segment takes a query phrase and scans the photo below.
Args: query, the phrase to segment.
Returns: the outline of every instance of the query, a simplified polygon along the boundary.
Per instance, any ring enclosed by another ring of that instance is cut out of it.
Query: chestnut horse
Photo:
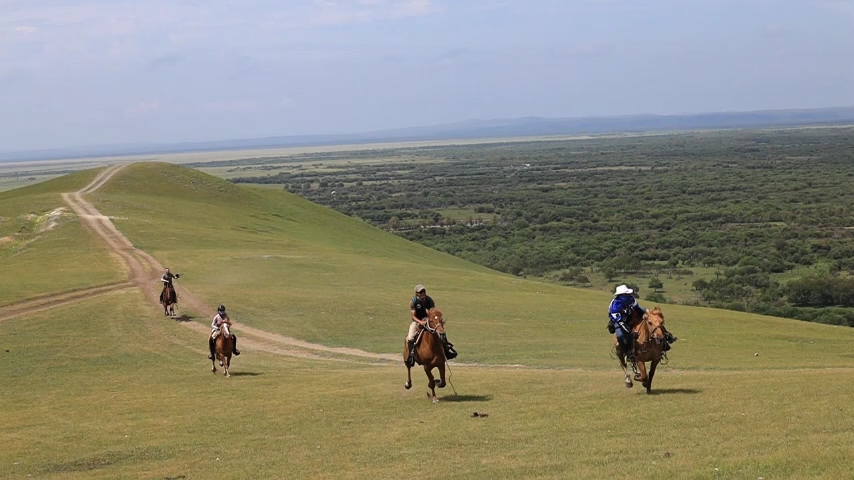
[[[160,302],[164,308],[164,315],[167,316],[175,317],[175,311],[174,306],[177,302],[177,298],[176,293],[173,287],[167,283],[164,282],[164,288],[160,296]]]
[[[419,334],[420,338],[417,342],[415,348],[415,361],[423,367],[428,380],[428,385],[431,390],[433,403],[437,403],[440,399],[436,396],[435,387],[444,388],[446,384],[445,377],[445,366],[446,360],[444,348],[440,335],[445,334],[443,314],[437,308],[428,309],[427,325]],[[404,388],[408,389],[412,388],[411,369],[407,364],[407,381]],[[409,354],[408,342],[404,341],[404,351],[403,356],[405,362]],[[433,368],[438,368],[441,380],[436,380],[432,372]]]
[[[659,307],[655,305],[654,309],[649,310],[638,320],[638,313],[633,313],[632,330],[635,338],[633,343],[634,353],[638,370],[635,374],[635,380],[641,381],[648,394],[651,393],[651,386],[656,368],[664,356],[664,345],[665,339],[664,317]],[[626,388],[631,388],[633,384],[628,372],[626,354],[622,352],[615,334],[616,353],[624,371]],[[648,375],[645,362],[651,362]]]
[[[230,377],[229,369],[230,365],[230,361],[233,353],[234,341],[229,329],[232,323],[226,319],[220,326],[219,333],[215,341],[215,349],[216,353],[215,357],[212,361],[212,373],[216,373],[216,369],[215,364],[218,359],[220,361],[220,365],[224,370],[224,376]]]

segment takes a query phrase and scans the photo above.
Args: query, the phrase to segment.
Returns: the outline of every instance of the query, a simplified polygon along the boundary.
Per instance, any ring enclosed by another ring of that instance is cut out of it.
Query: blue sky
[[[529,116],[568,117],[646,113],[666,114],[854,105],[854,0],[278,0],[0,0],[0,151],[83,145],[191,141],[297,134],[356,132],[467,120]]]

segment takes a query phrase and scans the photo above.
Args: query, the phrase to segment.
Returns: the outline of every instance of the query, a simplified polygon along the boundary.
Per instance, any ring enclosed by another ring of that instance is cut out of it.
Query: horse
[[[428,386],[432,393],[432,402],[437,404],[439,400],[436,395],[435,387],[443,388],[446,386],[445,373],[446,358],[443,344],[440,335],[445,335],[443,313],[435,308],[428,309],[427,324],[419,334],[419,339],[416,340],[415,353],[415,361],[423,367],[428,380]],[[407,364],[407,380],[404,387],[408,390],[412,387],[411,367]],[[404,347],[403,358],[405,362],[408,358],[409,352],[408,342],[404,341]],[[432,372],[435,367],[439,370],[440,380],[436,380]]]
[[[665,334],[664,317],[659,307],[655,306],[652,310],[648,310],[639,320],[637,312],[633,312],[632,317],[633,346],[637,367],[641,371],[635,373],[635,380],[641,381],[646,390],[647,394],[651,394],[651,386],[656,368],[664,356]],[[627,388],[631,388],[633,384],[628,372],[626,357],[626,352],[622,352],[615,335],[616,352],[625,374],[625,384]],[[645,362],[651,362],[648,375]]]
[[[175,317],[175,308],[174,306],[177,302],[177,298],[175,290],[173,286],[165,282],[164,283],[164,288],[160,296],[160,302],[164,308],[164,316],[168,316]]]
[[[218,335],[215,341],[215,356],[212,362],[212,373],[216,373],[216,368],[215,364],[218,359],[220,361],[220,365],[224,370],[224,376],[230,377],[229,368],[234,346],[234,342],[229,329],[231,322],[226,319],[220,326]]]

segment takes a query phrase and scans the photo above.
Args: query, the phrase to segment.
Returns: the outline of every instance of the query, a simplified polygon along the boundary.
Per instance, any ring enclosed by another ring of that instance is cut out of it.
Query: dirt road
[[[127,165],[113,165],[101,172],[88,185],[76,192],[62,194],[63,200],[76,214],[84,225],[105,242],[111,252],[119,258],[128,275],[128,281],[37,297],[4,307],[5,319],[83,300],[128,288],[139,288],[152,305],[153,311],[162,308],[159,303],[161,285],[158,281],[165,269],[155,258],[134,246],[116,227],[108,217],[103,215],[90,203],[84,199],[82,195],[94,192],[122,170]],[[272,353],[304,358],[338,360],[350,362],[381,363],[402,361],[399,355],[371,353],[357,349],[330,347],[303,341],[239,324],[239,319],[234,319],[236,331],[240,333],[240,348],[248,351],[261,350]],[[179,298],[181,308],[197,312],[207,318],[213,318],[215,310],[183,287]],[[198,332],[200,337],[200,345],[205,346],[205,338],[210,332],[208,325],[190,321],[179,321],[180,325]]]

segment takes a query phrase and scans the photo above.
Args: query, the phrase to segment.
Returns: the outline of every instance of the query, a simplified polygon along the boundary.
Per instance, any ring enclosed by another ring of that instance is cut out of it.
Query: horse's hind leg
[[[625,355],[621,351],[617,345],[616,349],[616,353],[622,368],[624,372],[624,376],[625,384],[626,388],[633,388],[633,383],[629,374],[628,373],[628,367],[626,362]]]

